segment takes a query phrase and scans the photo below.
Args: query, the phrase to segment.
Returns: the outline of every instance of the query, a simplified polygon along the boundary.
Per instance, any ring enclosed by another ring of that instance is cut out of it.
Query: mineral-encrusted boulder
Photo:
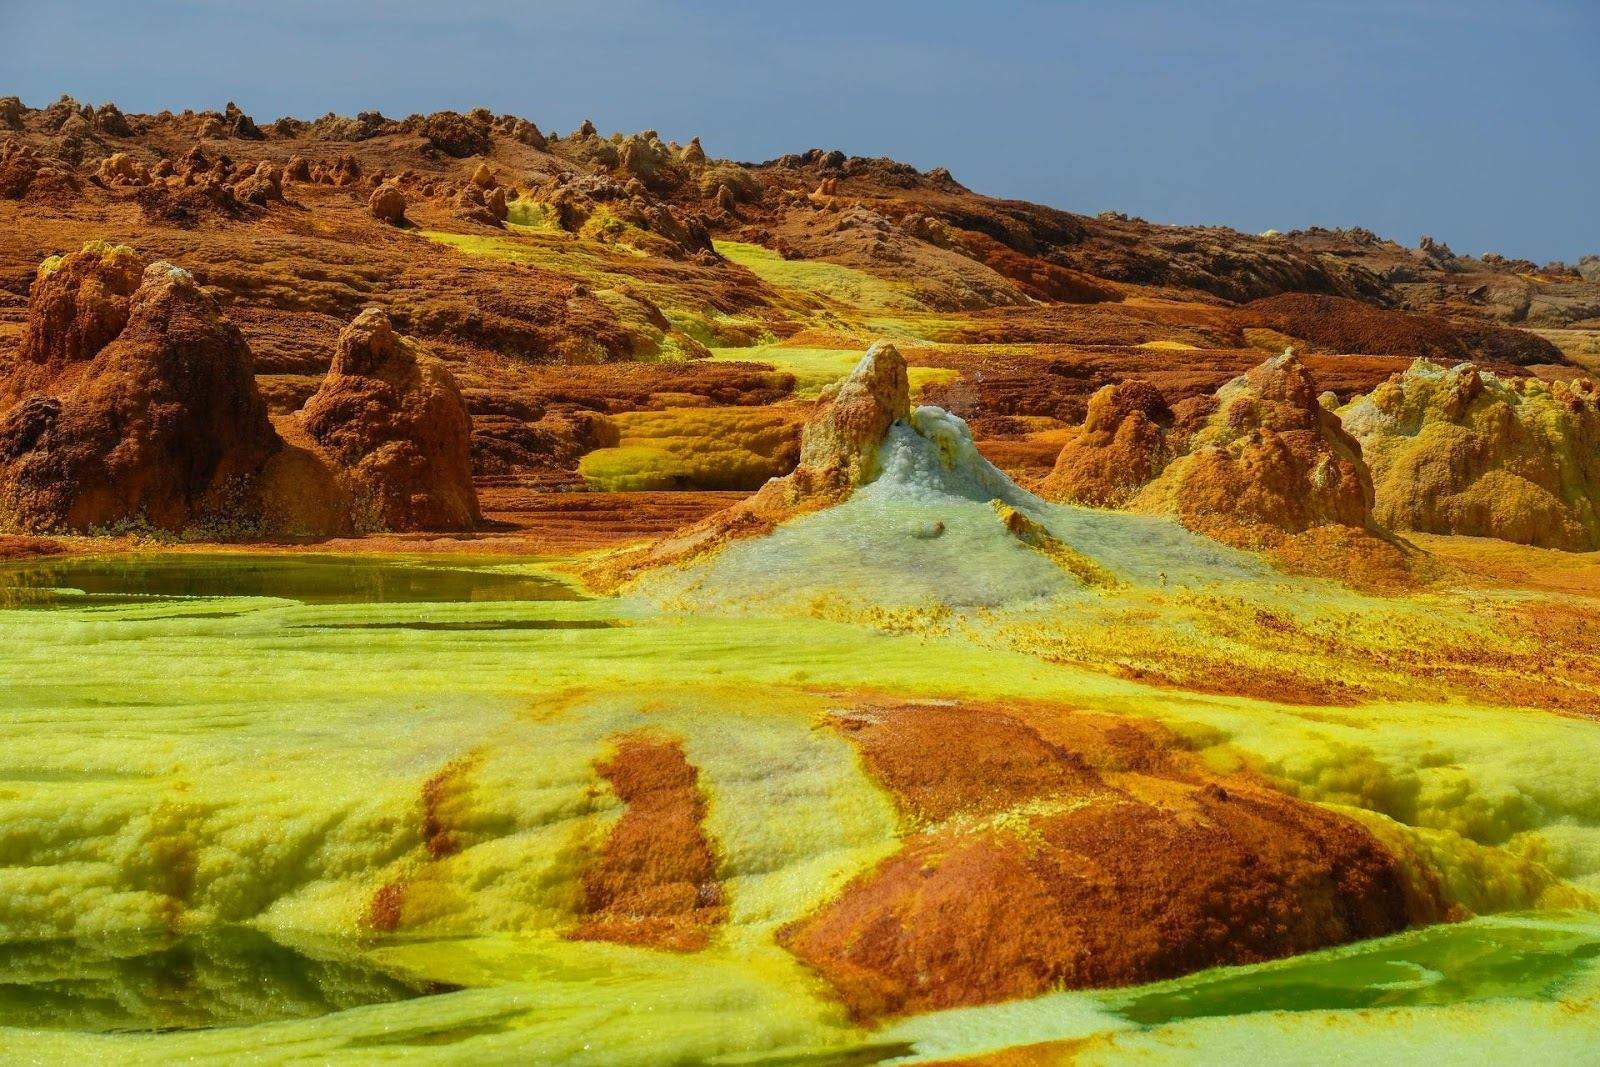
[[[1581,551],[1600,549],[1600,399],[1593,381],[1547,382],[1536,379],[1506,379],[1464,363],[1451,368],[1421,360],[1340,411],[1345,426],[1360,442],[1375,481],[1377,519],[1395,529],[1491,537],[1543,547]]]
[[[499,228],[502,219],[508,212],[502,196],[499,204],[505,214],[498,215],[483,191],[475,185],[468,184],[457,193],[453,202],[457,216],[464,220]]]
[[[471,479],[471,422],[454,379],[442,363],[420,352],[412,342],[396,333],[387,315],[376,309],[365,310],[341,333],[327,378],[301,411],[302,422],[309,435],[338,463],[356,501],[361,526],[394,530],[444,530],[472,528],[479,522],[478,504]]]
[[[116,137],[131,137],[135,132],[125,116],[115,104],[107,102],[95,111],[93,125],[99,132]]]
[[[803,431],[798,472],[821,485],[853,487],[869,482],[876,471],[877,451],[892,424],[909,416],[909,384],[905,361],[892,344],[881,343],[873,345],[846,379],[825,389]]]
[[[1316,383],[1301,361],[1288,351],[1224,385],[1215,396],[1215,408],[1186,441],[1185,450],[1130,502],[1133,509],[1174,515],[1192,529],[1247,547],[1269,547],[1283,536],[1327,525],[1365,529],[1372,524],[1373,484],[1359,445],[1341,426],[1339,417],[1319,404]]]
[[[405,215],[407,204],[405,196],[398,186],[392,182],[384,182],[376,188],[369,199],[368,205],[370,213],[379,220],[394,225],[402,225],[406,220]]]
[[[456,112],[442,111],[427,116],[420,131],[433,148],[449,156],[457,158],[488,154],[493,146],[488,127]]]
[[[211,523],[231,525],[250,521],[255,479],[281,446],[255,384],[250,353],[243,337],[187,272],[162,261],[144,270],[130,296],[131,252],[93,246],[41,269],[19,364],[7,378],[8,393],[21,385],[25,394],[0,415],[0,526],[28,531],[87,530],[130,523],[175,530]]]
[[[117,152],[102,160],[97,168],[96,175],[101,184],[111,188],[140,187],[147,185],[151,179],[148,169],[124,152]]]
[[[81,192],[81,185],[72,171],[58,160],[42,158],[27,145],[8,141],[0,146],[0,199],[67,202],[76,200]]]
[[[283,178],[282,171],[274,164],[264,161],[258,165],[234,186],[234,192],[239,201],[259,206],[265,206],[271,202],[283,200],[282,182]]]
[[[223,121],[228,135],[239,139],[250,140],[264,140],[265,136],[250,116],[245,113],[234,103],[229,101],[224,110]]]
[[[1175,418],[1157,389],[1143,381],[1132,380],[1102,387],[1090,398],[1085,422],[1062,448],[1052,472],[1039,487],[1039,495],[1051,500],[1097,507],[1120,507],[1162,471],[1171,456],[1167,433]]]

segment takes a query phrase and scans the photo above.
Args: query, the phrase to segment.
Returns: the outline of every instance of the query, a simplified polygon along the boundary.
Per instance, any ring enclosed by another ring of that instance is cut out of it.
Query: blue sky
[[[1494,251],[1541,260],[1600,253],[1600,1],[1413,0],[994,2],[586,0],[509,4],[475,0],[270,0],[0,0],[0,90],[40,107],[63,92],[136,110],[218,107],[231,98],[260,120],[377,108],[390,115],[483,105],[565,131],[589,116],[604,130],[653,128],[672,138],[700,135],[711,153],[756,160],[817,146],[947,168],[973,189],[1091,213],[1113,208],[1160,221],[1227,224],[1246,230],[1359,224],[1412,244],[1426,232],[1465,252]]]

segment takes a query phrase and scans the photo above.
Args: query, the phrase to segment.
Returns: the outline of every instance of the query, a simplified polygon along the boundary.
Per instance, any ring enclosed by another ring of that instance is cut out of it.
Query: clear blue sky
[[[389,115],[482,105],[565,131],[591,116],[603,130],[654,128],[670,139],[699,134],[712,154],[759,160],[817,145],[948,168],[973,189],[1092,213],[1112,208],[1162,221],[1227,224],[1246,230],[1359,224],[1410,243],[1426,232],[1465,252],[1495,251],[1542,260],[1600,252],[1600,0],[1355,0],[1044,2],[665,0],[525,0],[517,5],[476,0],[101,0],[0,0],[0,89],[39,107],[64,92],[141,111],[238,103],[259,120],[376,108]]]

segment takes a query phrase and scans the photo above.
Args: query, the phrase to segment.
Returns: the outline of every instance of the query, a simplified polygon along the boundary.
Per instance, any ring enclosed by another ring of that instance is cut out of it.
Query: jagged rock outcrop
[[[262,140],[266,137],[250,116],[245,113],[234,103],[230,101],[226,105],[222,119],[223,125],[227,135],[238,139],[249,140]]]
[[[89,362],[122,332],[127,322],[130,302],[143,277],[145,265],[131,248],[93,241],[76,253],[47,260],[39,268],[30,298],[28,317],[16,359],[0,378],[0,405],[31,393],[70,387]]]
[[[1185,450],[1130,502],[1133,509],[1174,515],[1191,528],[1232,543],[1253,547],[1269,547],[1286,535],[1328,525],[1365,529],[1372,523],[1373,483],[1357,442],[1341,427],[1339,418],[1318,403],[1318,389],[1310,373],[1292,352],[1285,352],[1224,385],[1216,394],[1214,409],[1185,442]]]
[[[1335,352],[1410,356],[1452,361],[1474,360],[1521,365],[1561,363],[1561,353],[1551,342],[1524,330],[1487,324],[1454,323],[1441,317],[1382,309],[1354,299],[1307,293],[1287,293],[1250,302],[1239,309],[1236,316],[1244,327],[1265,327]]]
[[[457,216],[463,220],[498,228],[509,213],[502,194],[496,202],[491,195],[501,190],[492,189],[488,195],[476,185],[468,184],[457,193],[453,202]]]
[[[376,309],[365,310],[341,333],[327,378],[300,413],[305,430],[338,464],[356,502],[361,526],[394,530],[448,530],[473,528],[481,519],[471,477],[471,422],[454,379],[442,363],[420,352],[413,343],[396,333],[387,315]]]
[[[66,202],[75,201],[81,193],[82,187],[72,170],[55,160],[41,157],[28,145],[8,141],[0,147],[0,199]]]
[[[1120,507],[1162,471],[1172,454],[1166,435],[1174,420],[1173,413],[1157,390],[1144,381],[1132,380],[1102,387],[1089,400],[1086,421],[1065,444],[1050,475],[1038,487],[1039,495],[1051,500],[1097,507]]]
[[[131,137],[136,133],[126,117],[115,104],[108,102],[95,110],[93,124],[96,130],[108,135],[118,137]]]
[[[792,479],[812,483],[813,489],[852,488],[869,482],[876,471],[877,451],[892,424],[909,416],[909,385],[905,361],[893,344],[881,343],[872,346],[849,376],[840,383],[826,387],[819,398],[814,413],[803,429],[799,465]]]
[[[234,194],[240,202],[261,206],[284,199],[282,188],[283,175],[281,169],[274,164],[263,160],[252,171],[248,171],[233,187]]]
[[[1451,368],[1421,360],[1340,411],[1344,424],[1360,443],[1376,482],[1376,518],[1393,529],[1491,537],[1543,547],[1581,551],[1600,549],[1600,397],[1593,381],[1547,382],[1536,379],[1506,379],[1464,363]]]
[[[128,249],[96,245],[41,268],[20,360],[7,376],[7,392],[23,393],[0,418],[0,526],[28,531],[83,530],[126,523],[176,530],[200,524],[236,524],[260,517],[259,501],[252,500],[255,479],[281,446],[255,384],[250,353],[244,339],[187,272],[162,261],[142,270],[136,289],[129,286],[136,259]]]
[[[420,132],[436,150],[452,157],[459,158],[488,154],[492,148],[492,141],[487,124],[476,121],[471,117],[450,111],[440,111],[427,116],[422,125]]]

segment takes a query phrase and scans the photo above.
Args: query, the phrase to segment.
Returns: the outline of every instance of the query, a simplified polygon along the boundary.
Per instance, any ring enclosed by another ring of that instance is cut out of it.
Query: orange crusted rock
[[[17,360],[0,381],[0,402],[57,384],[62,375],[76,373],[123,331],[128,319],[129,304],[143,277],[145,265],[128,246],[91,242],[78,252],[46,261],[38,270],[29,303],[29,312]]]
[[[470,442],[472,426],[456,382],[442,363],[420,352],[413,343],[397,334],[384,312],[368,308],[340,334],[329,375],[303,408],[302,421],[310,436],[337,461],[350,485],[366,524],[390,530],[437,530],[470,529],[479,522],[478,503],[471,479]]]
[[[124,152],[118,152],[100,161],[95,176],[107,187],[136,187],[146,185],[151,181],[148,169]]]
[[[369,210],[375,218],[393,225],[399,225],[405,222],[406,202],[405,196],[398,186],[391,181],[386,181],[375,189],[368,201]]]
[[[869,482],[876,473],[876,452],[892,424],[909,416],[909,385],[905,360],[891,344],[881,342],[872,346],[846,380],[824,389],[803,431],[799,467],[818,480],[854,487]]]
[[[755,495],[653,544],[605,558],[587,571],[585,578],[600,589],[616,589],[645,571],[711,553],[731,540],[764,535],[785,519],[842,501],[855,488],[875,478],[878,452],[893,424],[909,417],[909,383],[905,360],[892,344],[880,342],[873,344],[846,380],[823,389],[802,431],[799,465],[790,475],[768,481]]]
[[[1463,363],[1450,369],[1421,360],[1340,411],[1359,441],[1374,470],[1377,518],[1397,529],[1491,537],[1550,548],[1588,552],[1600,546],[1600,394],[1590,379],[1550,382],[1506,378]]]
[[[1132,380],[1102,387],[1090,399],[1085,423],[1063,447],[1051,473],[1039,487],[1039,494],[1047,499],[1099,507],[1120,507],[1164,468],[1170,456],[1166,430],[1173,424],[1173,413],[1156,389],[1143,381]]]

